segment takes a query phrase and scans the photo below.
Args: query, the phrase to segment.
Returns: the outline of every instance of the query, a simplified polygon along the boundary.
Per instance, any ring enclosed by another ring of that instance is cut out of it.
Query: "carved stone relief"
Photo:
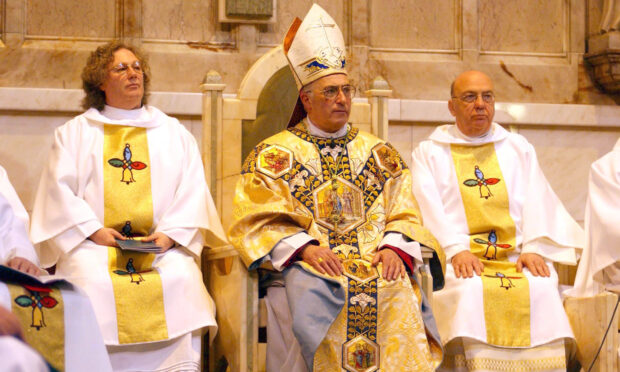
[[[588,52],[584,56],[584,64],[596,86],[605,93],[618,96],[620,93],[620,0],[604,0],[602,11],[600,14],[600,20],[596,23],[597,27],[591,27],[588,29],[598,31],[598,34],[593,34],[588,37]],[[596,22],[597,20],[591,18],[589,22]]]

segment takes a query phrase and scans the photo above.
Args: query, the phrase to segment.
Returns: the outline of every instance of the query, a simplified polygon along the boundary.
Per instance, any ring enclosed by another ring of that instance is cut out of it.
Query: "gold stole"
[[[148,235],[153,222],[153,209],[150,171],[148,163],[149,157],[146,128],[104,125],[103,177],[104,181],[104,226],[115,229],[126,236],[135,237]],[[151,266],[156,255],[151,254],[126,251],[108,246],[108,267],[113,286],[117,316],[118,339],[120,344],[159,341],[168,338],[167,327],[164,309],[162,283],[158,271]]]
[[[529,284],[526,277],[521,273],[516,272],[516,264],[508,261],[507,256],[516,247],[516,230],[514,222],[509,212],[509,201],[507,189],[496,155],[494,144],[490,143],[480,146],[451,145],[451,151],[469,230],[470,236],[470,250],[481,260],[485,267],[482,277],[485,319],[488,344],[509,347],[519,347],[530,346],[530,307]]]
[[[56,369],[62,372],[65,368],[65,358],[64,351],[65,347],[64,306],[60,290],[50,286],[35,286],[12,284],[7,284],[12,301],[12,311],[18,318],[24,330],[25,341],[36,350]]]

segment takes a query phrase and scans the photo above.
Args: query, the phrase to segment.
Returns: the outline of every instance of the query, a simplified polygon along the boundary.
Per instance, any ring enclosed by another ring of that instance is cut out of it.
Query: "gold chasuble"
[[[516,272],[516,264],[508,261],[507,256],[516,247],[516,230],[514,222],[509,212],[509,198],[493,143],[480,146],[466,146],[451,144],[451,151],[469,230],[471,252],[479,258],[484,265],[484,270],[482,274],[484,311],[488,343],[496,346],[513,347],[530,347],[530,298],[528,281],[524,274]]]
[[[12,313],[17,316],[24,330],[25,341],[42,355],[56,370],[64,371],[65,367],[65,341],[64,308],[61,291],[53,286],[41,285],[20,285],[7,283],[12,302]]]
[[[153,223],[153,209],[150,170],[148,166],[149,156],[146,128],[111,125],[104,125],[103,175],[104,179],[104,226],[119,231],[127,238],[136,239],[148,235]],[[113,286],[117,315],[118,337],[120,344],[158,341],[167,339],[168,335],[163,300],[163,293],[161,279],[157,270],[152,268],[155,254],[129,251],[123,251],[118,248],[108,247],[108,267]]]
[[[330,139],[309,135],[306,122],[302,122],[266,140],[255,148],[245,161],[235,197],[235,220],[228,234],[246,264],[252,268],[283,238],[305,231],[338,256],[342,262],[344,274],[338,278],[322,275],[303,261],[297,263],[307,272],[341,286],[345,294],[345,304],[330,326],[313,356],[313,371],[430,371],[437,367],[442,355],[440,345],[427,338],[420,311],[420,292],[416,283],[408,278],[388,282],[381,277],[382,266],[373,267],[371,263],[385,232],[397,232],[437,251],[433,262],[441,271],[445,266],[444,255],[433,236],[420,223],[415,203],[411,195],[411,179],[409,171],[395,149],[375,137],[352,128],[342,137]]]

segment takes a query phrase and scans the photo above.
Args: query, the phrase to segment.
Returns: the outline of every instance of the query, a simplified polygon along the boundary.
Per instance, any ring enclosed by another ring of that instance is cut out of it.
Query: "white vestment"
[[[82,291],[66,283],[56,285],[61,292],[64,309],[64,330],[65,334],[64,341],[64,365],[66,371],[112,371],[111,365],[95,315],[89,299]],[[0,305],[10,310],[15,299],[11,297],[8,287],[5,283],[0,282]],[[50,278],[44,275],[43,279]],[[22,326],[26,328],[27,324]]]
[[[0,336],[0,370],[4,371],[19,372],[48,372],[49,369],[45,362],[37,352],[23,342],[12,336]]]
[[[431,135],[429,140],[423,141],[413,153],[412,171],[413,179],[413,190],[422,212],[423,224],[435,235],[445,252],[447,263],[459,252],[470,249],[469,229],[452,155],[450,145],[478,146],[494,142],[495,151],[509,198],[509,211],[516,228],[516,248],[507,258],[515,263],[520,253],[536,253],[544,257],[551,272],[551,278],[533,276],[525,267],[523,271],[529,281],[531,322],[530,347],[536,347],[562,338],[574,338],[558,292],[558,277],[550,261],[574,265],[579,251],[583,246],[583,231],[567,212],[547,182],[539,166],[533,146],[520,135],[510,133],[495,123],[486,135],[476,138],[465,137],[454,125],[445,125],[437,128]],[[487,343],[487,338],[481,278],[475,274],[473,278],[457,278],[450,262],[446,268],[445,287],[434,294],[434,312],[443,344],[460,337]]]
[[[574,288],[564,293],[570,296],[583,297],[595,296],[606,288],[620,293],[620,138],[611,152],[594,162],[591,167],[589,181],[588,200],[586,206],[585,220],[586,238],[586,248],[583,253],[578,269]]]
[[[110,363],[96,319],[88,297],[67,283],[58,285],[61,292],[64,305],[65,349],[64,353],[65,359],[63,364],[68,371],[88,370],[111,371]],[[25,213],[25,221],[14,214],[14,210],[25,212],[24,208],[11,185],[5,177],[0,183],[1,187],[0,204],[0,264],[6,264],[7,260],[15,256],[27,258],[33,263],[38,264],[35,250],[28,238],[25,228],[29,216]],[[15,299],[11,297],[8,287],[5,283],[0,282],[0,305],[11,310]],[[13,199],[11,204],[3,195],[10,195]],[[21,355],[16,348],[17,355]],[[22,324],[25,329],[28,325]]]
[[[195,331],[208,327],[212,340],[217,330],[214,304],[203,283],[199,263],[205,235],[208,244],[221,245],[224,234],[205,181],[201,157],[194,137],[175,119],[150,106],[134,110],[123,110],[107,106],[102,112],[92,108],[56,129],[54,143],[48,166],[44,170],[37,194],[32,216],[31,237],[35,243],[47,242],[46,246],[38,250],[43,266],[57,265],[57,272],[84,289],[91,299],[114,369],[158,370],[179,368],[189,363],[198,368],[200,348],[191,337],[200,337]],[[161,278],[168,339],[146,345],[132,344],[120,348],[113,288],[108,267],[108,249],[86,238],[104,226],[104,204],[103,167],[108,159],[103,159],[104,137],[104,124],[145,128],[149,151],[148,168],[151,177],[152,209],[153,224],[149,233],[162,232],[180,245],[156,256],[152,266],[158,271]],[[162,361],[153,355],[162,350],[172,350],[170,357]],[[174,348],[191,348],[189,352],[180,352]]]
[[[27,231],[29,223],[29,216],[12,185],[4,168],[0,166],[0,193],[6,200],[12,211],[8,214],[8,210],[3,209],[0,215],[3,219],[2,224],[8,224],[3,230],[2,238],[4,242],[0,251],[0,264],[4,264],[9,260],[15,257],[22,257],[39,266],[39,260],[33,247],[28,238]],[[5,204],[2,204],[4,208]]]

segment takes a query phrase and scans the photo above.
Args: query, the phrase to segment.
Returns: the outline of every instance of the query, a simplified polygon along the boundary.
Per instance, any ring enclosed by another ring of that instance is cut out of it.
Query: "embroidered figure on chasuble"
[[[565,370],[567,363],[565,344],[572,345],[574,338],[559,295],[557,275],[552,262],[574,264],[583,245],[583,232],[551,189],[540,169],[533,146],[520,135],[510,133],[492,121],[494,110],[493,84],[487,76],[477,71],[468,71],[458,76],[453,85],[449,108],[457,124],[440,126],[413,153],[412,168],[414,193],[421,209],[424,225],[436,236],[448,259],[445,288],[434,295],[434,308],[441,337],[447,352],[440,370],[496,370],[503,364],[510,370]]]

